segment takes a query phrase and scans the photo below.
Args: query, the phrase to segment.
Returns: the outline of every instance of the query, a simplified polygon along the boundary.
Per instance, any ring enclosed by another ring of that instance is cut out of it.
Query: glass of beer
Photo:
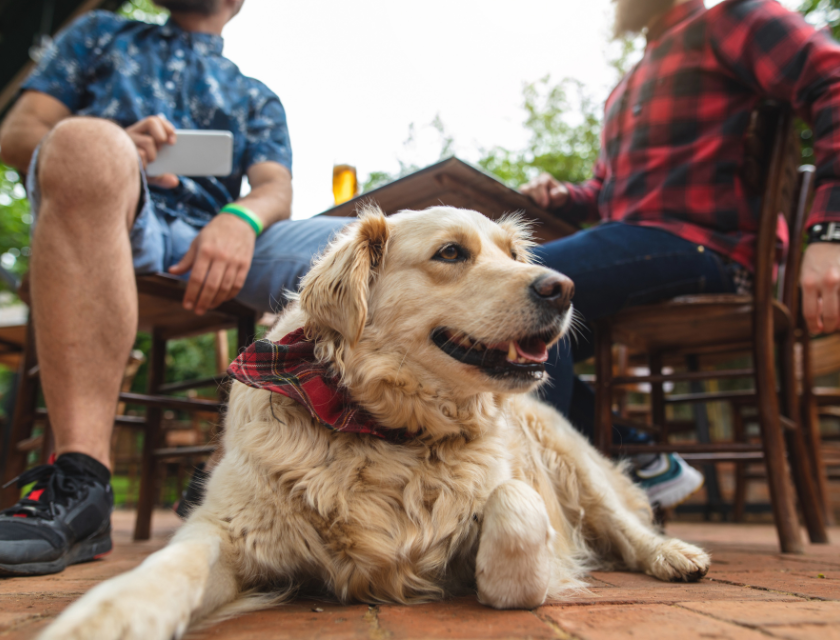
[[[338,205],[348,201],[358,195],[358,187],[357,176],[355,167],[345,164],[335,164],[333,170],[333,178],[332,187],[334,196],[335,204]]]

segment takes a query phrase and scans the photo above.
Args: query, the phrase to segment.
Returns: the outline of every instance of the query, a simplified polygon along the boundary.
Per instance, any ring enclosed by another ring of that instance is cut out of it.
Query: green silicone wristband
[[[236,204],[228,204],[221,209],[220,213],[227,213],[235,216],[247,222],[258,236],[263,232],[263,223],[255,214],[246,208]]]

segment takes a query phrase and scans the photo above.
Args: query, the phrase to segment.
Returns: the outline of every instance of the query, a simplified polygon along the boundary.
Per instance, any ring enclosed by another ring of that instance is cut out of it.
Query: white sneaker
[[[668,508],[678,505],[703,486],[704,476],[698,471],[686,463],[678,454],[660,454],[652,461],[643,467],[633,472],[634,480],[647,492],[651,505]]]

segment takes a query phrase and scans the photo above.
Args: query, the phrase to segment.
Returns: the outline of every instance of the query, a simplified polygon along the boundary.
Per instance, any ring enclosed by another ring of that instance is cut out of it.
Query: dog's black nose
[[[551,272],[542,275],[532,282],[531,287],[532,294],[539,302],[548,303],[555,307],[558,311],[563,312],[569,308],[574,294],[574,283],[567,277],[555,272]]]

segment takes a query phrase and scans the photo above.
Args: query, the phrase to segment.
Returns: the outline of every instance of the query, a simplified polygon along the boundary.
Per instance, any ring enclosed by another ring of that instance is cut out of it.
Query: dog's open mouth
[[[478,367],[486,373],[495,377],[516,375],[537,380],[541,378],[545,370],[545,363],[548,359],[547,345],[557,337],[559,330],[555,325],[540,332],[521,338],[492,343],[483,342],[473,339],[462,332],[446,328],[438,328],[433,331],[431,337],[436,346],[453,358],[465,364]]]

